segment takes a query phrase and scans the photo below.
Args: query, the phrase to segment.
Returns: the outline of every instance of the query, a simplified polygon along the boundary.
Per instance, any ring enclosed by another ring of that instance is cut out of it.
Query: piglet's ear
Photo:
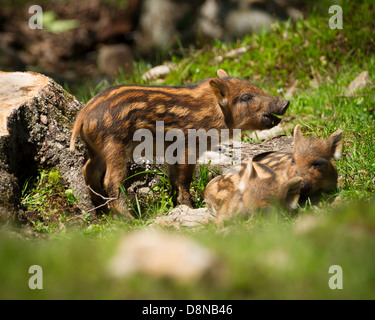
[[[295,125],[297,126],[294,128],[293,134],[294,140],[299,138],[302,137],[303,137],[303,135],[301,129],[299,125]]]
[[[221,79],[229,77],[229,76],[224,70],[220,69],[218,69],[217,72],[218,77]]]
[[[238,185],[238,189],[240,192],[244,192],[246,188],[247,185],[248,187],[249,180],[254,179],[257,177],[257,173],[254,167],[253,162],[253,158],[250,158],[247,163],[246,168],[241,177],[240,181]]]
[[[247,178],[248,179],[257,177],[257,173],[253,164],[253,158],[252,158],[247,162],[247,166],[245,175]]]
[[[225,107],[227,104],[227,98],[229,91],[227,84],[223,81],[219,79],[214,78],[210,80],[209,83],[217,99],[219,104],[221,107]]]
[[[303,135],[301,129],[299,125],[296,125],[295,130],[294,128],[293,135],[294,146],[295,150],[297,145],[298,147],[299,142],[302,141],[303,137]]]
[[[327,142],[330,148],[331,152],[331,156],[336,159],[340,159],[341,158],[342,148],[342,137],[343,131],[339,129],[333,133],[331,135],[328,139]]]

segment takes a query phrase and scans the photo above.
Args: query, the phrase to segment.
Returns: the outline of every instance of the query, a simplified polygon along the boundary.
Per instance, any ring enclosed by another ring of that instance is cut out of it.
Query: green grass
[[[339,175],[339,187],[336,202],[323,201],[317,206],[306,205],[293,215],[285,212],[273,212],[227,223],[223,230],[211,225],[198,231],[184,230],[180,231],[197,240],[216,253],[225,273],[216,281],[206,280],[183,285],[172,282],[139,275],[116,282],[107,275],[106,268],[122,233],[146,228],[155,214],[164,214],[172,208],[168,182],[164,177],[144,198],[136,198],[133,202],[134,209],[142,218],[129,222],[116,219],[110,215],[101,217],[69,211],[58,222],[59,228],[46,219],[38,219],[40,226],[34,225],[36,232],[32,235],[25,235],[23,242],[13,235],[22,229],[3,226],[0,238],[0,298],[97,298],[168,299],[172,298],[247,299],[272,298],[321,299],[374,299],[375,275],[375,204],[374,200],[375,180],[375,110],[375,86],[371,85],[349,97],[345,97],[349,83],[363,70],[367,70],[374,84],[375,64],[375,38],[370,36],[375,27],[375,8],[371,1],[356,2],[342,1],[344,20],[343,30],[328,29],[328,7],[313,12],[306,20],[275,24],[270,32],[247,36],[236,43],[222,43],[218,41],[202,49],[187,52],[181,57],[171,57],[177,68],[165,78],[164,85],[177,85],[198,81],[215,75],[218,68],[226,70],[230,75],[251,80],[270,94],[283,96],[291,85],[298,79],[297,89],[291,99],[291,105],[283,121],[302,126],[304,134],[325,138],[340,127],[344,132],[343,158],[336,161]],[[54,210],[50,198],[50,190],[59,190],[57,194],[69,196],[69,187],[53,177],[59,174],[44,172],[34,183],[30,182],[24,193],[24,206],[46,218]],[[44,268],[44,290],[30,290],[27,286],[29,265],[38,264]],[[149,84],[140,77],[150,66],[146,61],[136,63],[135,74],[128,76],[120,75],[113,84]],[[201,167],[202,174],[194,179],[191,192],[197,207],[204,206],[202,195],[210,173]],[[328,286],[329,276],[328,270],[331,265],[340,265],[344,271],[343,290],[331,290]],[[104,81],[96,85],[86,84],[75,94],[85,103],[95,94],[111,84]],[[224,54],[240,47],[247,47],[247,52],[227,59]],[[63,199],[70,204],[74,209],[75,199]],[[67,221],[81,221],[70,228]],[[38,239],[47,232],[49,241]]]
[[[68,187],[63,183],[61,175],[59,171],[54,169],[48,171],[44,170],[40,172],[40,176],[35,181],[31,181],[31,179],[26,180],[22,192],[22,202],[23,208],[28,214],[32,216],[29,220],[31,224],[35,227],[36,231],[48,233],[56,232],[63,224],[69,221],[78,210],[77,204],[79,200],[74,197],[72,189]]]
[[[0,298],[53,299],[235,299],[374,299],[375,270],[374,266],[375,250],[374,236],[375,224],[374,212],[375,204],[355,204],[346,208],[334,208],[323,212],[311,214],[302,214],[291,223],[286,223],[276,212],[266,217],[253,217],[248,229],[244,223],[233,224],[225,233],[212,227],[203,231],[192,233],[187,231],[183,233],[194,238],[213,252],[217,256],[223,275],[218,279],[205,279],[184,284],[172,282],[167,279],[157,279],[147,276],[137,275],[127,279],[115,280],[110,277],[107,270],[110,259],[116,250],[120,233],[114,230],[105,237],[88,237],[76,233],[65,236],[56,236],[49,241],[21,241],[1,236],[0,257],[2,262],[0,270],[1,287]],[[27,285],[30,275],[27,269],[32,265],[40,265],[43,269],[43,290],[30,290]],[[327,284],[331,276],[328,272],[331,265],[340,265],[343,271],[343,290],[331,290]]]

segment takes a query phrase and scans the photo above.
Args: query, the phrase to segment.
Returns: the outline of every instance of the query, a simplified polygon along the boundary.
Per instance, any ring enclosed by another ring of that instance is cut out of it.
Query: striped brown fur
[[[319,196],[321,192],[331,192],[336,190],[338,177],[337,170],[333,159],[337,159],[341,157],[342,141],[342,130],[335,131],[328,139],[324,140],[303,136],[299,124],[294,128],[294,149],[293,153],[279,152],[269,152],[255,156],[253,160],[257,163],[265,165],[287,178],[298,177],[302,177],[301,188],[301,199],[305,199],[311,197]]]
[[[205,190],[205,199],[207,207],[212,214],[216,216],[216,223],[220,225],[223,221],[231,218],[235,216],[241,216],[246,217],[254,213],[259,209],[277,205],[289,209],[294,208],[298,202],[301,178],[297,177],[290,179],[286,179],[277,172],[262,164],[254,162],[252,158],[247,162],[235,167],[210,181]]]
[[[127,163],[131,161],[134,148],[139,142],[133,141],[134,132],[138,129],[148,129],[155,135],[156,121],[164,121],[164,128],[165,132],[171,129],[181,129],[186,136],[189,129],[229,129],[260,130],[270,128],[278,124],[281,120],[275,116],[284,114],[290,103],[266,94],[259,88],[247,81],[230,77],[222,70],[218,70],[218,78],[210,78],[200,83],[189,86],[174,87],[160,86],[117,86],[109,88],[93,97],[80,112],[75,121],[71,139],[71,151],[74,151],[76,138],[79,134],[87,146],[89,158],[83,169],[86,184],[97,193],[119,199],[110,203],[111,208],[115,211],[129,216],[126,201],[122,198],[117,185],[123,183],[127,175],[126,171]],[[190,205],[189,187],[195,165],[186,163],[169,166],[169,176],[172,186],[177,192],[177,203]],[[99,205],[104,202],[102,198],[89,190],[92,199],[95,205]],[[169,145],[165,142],[165,148]]]

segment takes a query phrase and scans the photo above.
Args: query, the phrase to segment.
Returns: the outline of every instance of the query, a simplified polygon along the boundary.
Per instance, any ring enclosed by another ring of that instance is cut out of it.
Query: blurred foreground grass
[[[106,238],[89,238],[77,233],[66,236],[62,234],[56,236],[49,240],[29,241],[16,239],[1,235],[0,258],[1,264],[0,273],[0,299],[375,299],[375,274],[375,202],[366,205],[356,203],[344,208],[329,209],[329,214],[318,211],[313,214],[304,214],[297,217],[293,223],[286,223],[276,212],[265,217],[255,217],[246,224],[253,224],[250,231],[243,226],[245,222],[235,223],[223,230],[217,230],[213,225],[199,232],[184,231],[184,234],[195,239],[208,248],[217,256],[222,271],[218,277],[194,281],[187,284],[177,283],[167,279],[155,279],[149,276],[138,275],[122,280],[112,279],[107,272],[109,260],[117,248],[118,240],[124,231],[114,231]],[[43,270],[43,290],[31,290],[28,286],[29,277],[28,268],[32,265],[40,265]],[[343,289],[331,290],[328,283],[331,276],[328,272],[332,265],[339,265],[343,272]]]

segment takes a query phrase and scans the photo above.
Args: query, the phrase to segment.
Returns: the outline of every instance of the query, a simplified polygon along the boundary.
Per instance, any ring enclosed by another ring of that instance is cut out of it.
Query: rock
[[[250,32],[260,32],[264,27],[267,31],[271,28],[271,24],[279,20],[286,20],[290,18],[296,20],[303,18],[302,12],[296,8],[288,5],[288,1],[260,1],[238,0],[234,1],[216,0],[205,0],[197,11],[196,16],[197,16],[194,27],[195,33],[200,35],[204,39],[218,39],[222,40],[235,39],[243,36]],[[217,58],[220,64],[223,61],[224,57],[221,56]]]
[[[235,57],[237,57],[247,52],[249,48],[247,47],[241,47],[231,50],[224,55],[224,57],[230,58]]]
[[[169,212],[168,215],[156,217],[152,225],[153,226],[159,225],[160,226],[173,227],[179,229],[182,227],[198,227],[203,226],[213,220],[214,216],[208,212],[207,208],[203,208],[195,209],[189,207],[185,205],[180,205]]]
[[[292,98],[295,94],[297,90],[298,80],[295,80],[292,84],[288,89],[285,94],[285,98],[290,99],[288,98]]]
[[[149,70],[147,72],[142,75],[142,79],[150,81],[158,79],[163,78],[168,74],[174,69],[174,65],[171,63],[165,63],[162,65],[156,66]]]
[[[197,164],[208,164],[209,162],[213,166],[217,165],[221,166],[230,167],[233,162],[233,158],[229,155],[231,154],[222,153],[218,151],[205,151],[202,156],[198,158]]]
[[[235,58],[247,52],[250,49],[247,47],[241,47],[231,50],[225,54],[224,53],[224,57],[220,55],[216,57],[216,60],[220,63],[222,63],[224,60],[224,58]]]
[[[265,139],[271,137],[267,140],[261,143],[253,143],[241,142],[241,146],[240,153],[236,153],[238,157],[240,155],[241,161],[237,160],[235,164],[239,164],[242,160],[242,162],[247,161],[253,156],[257,155],[264,152],[275,151],[293,152],[293,136],[287,136],[283,134],[274,136],[279,133],[279,129],[275,128],[274,130],[263,130],[266,132],[260,131],[263,135],[257,137],[260,141],[260,138]],[[205,153],[206,158],[199,158],[199,164],[207,164],[209,160],[213,160],[210,164],[209,169],[216,168],[221,172],[225,169],[233,167],[233,158],[229,157],[231,152],[223,155],[222,153],[210,151]]]
[[[284,133],[284,131],[281,126],[280,124],[268,130],[258,130],[251,132],[251,133],[250,137],[254,140],[263,140],[263,141],[280,135]]]
[[[359,90],[361,90],[365,88],[367,84],[372,84],[372,82],[369,76],[368,71],[363,71],[349,84],[348,89],[348,94],[351,95],[355,93]]]
[[[241,154],[242,161],[246,161],[252,156],[254,156],[264,152],[274,151],[293,152],[293,137],[291,136],[280,135],[272,138],[263,142],[259,144],[253,143],[242,143],[242,147]]]
[[[122,44],[117,44],[115,45],[102,45],[99,49],[97,60],[97,64],[100,72],[106,76],[110,79],[113,79],[118,73],[121,67],[125,74],[131,73],[133,70],[133,55],[132,51],[128,45]]]
[[[134,274],[140,274],[156,278],[167,278],[177,282],[188,283],[202,279],[203,276],[214,273],[218,266],[216,257],[206,248],[194,241],[181,235],[159,231],[138,231],[125,236],[120,241],[116,254],[110,261],[108,271],[110,275],[116,278],[128,277]]]
[[[289,17],[294,21],[301,20],[304,18],[303,12],[296,8],[291,6],[289,6],[286,8],[286,12]]]
[[[84,147],[80,146],[75,154],[69,153],[69,144],[71,129],[74,119],[82,104],[51,79],[43,75],[31,72],[0,72],[0,159],[3,163],[1,170],[7,172],[7,178],[1,178],[0,191],[8,186],[12,187],[8,196],[3,196],[0,200],[0,205],[4,207],[4,203],[8,202],[7,208],[12,207],[14,213],[19,209],[20,191],[26,178],[37,174],[37,170],[55,168],[59,169],[64,180],[70,183],[76,197],[80,199],[80,208],[86,210],[92,207],[85,187],[81,170],[84,160]]]
[[[202,5],[199,10],[197,20],[195,26],[196,33],[201,33],[205,37],[209,39],[222,39],[223,37],[224,31],[220,23],[219,15],[220,11],[219,3],[215,0],[206,0]]]
[[[276,20],[271,14],[266,11],[255,9],[250,9],[246,10],[240,7],[239,9],[231,11],[226,18],[225,23],[226,28],[231,34],[239,36],[243,36],[249,32],[260,32],[263,28],[267,30],[270,29],[271,24],[275,22]]]
[[[100,18],[85,24],[86,28],[94,29],[97,37],[97,43],[117,43],[125,38],[128,41],[133,39],[132,33],[135,31],[139,17],[139,13],[142,1],[143,0],[129,0],[121,2],[112,2],[93,0],[83,0],[78,2],[88,1],[88,4],[83,3],[80,7],[72,6],[71,11],[73,12],[73,16],[77,16],[77,12],[85,10],[90,6],[94,7],[91,12]],[[87,19],[88,14],[82,18]]]
[[[141,13],[139,21],[139,36],[136,38],[137,50],[144,52],[151,49],[165,49],[170,47],[176,43],[176,39],[180,37],[177,27],[178,20],[184,16],[188,12],[189,4],[184,2],[183,3],[170,0],[143,0],[141,8]]]

